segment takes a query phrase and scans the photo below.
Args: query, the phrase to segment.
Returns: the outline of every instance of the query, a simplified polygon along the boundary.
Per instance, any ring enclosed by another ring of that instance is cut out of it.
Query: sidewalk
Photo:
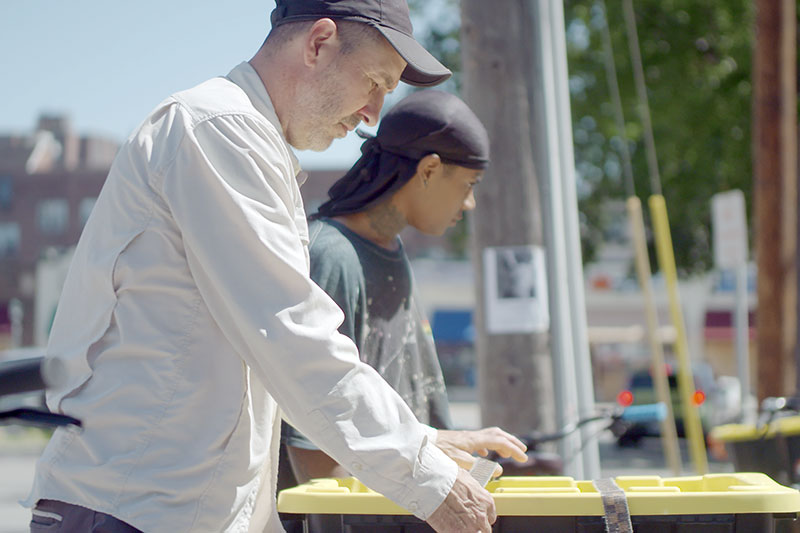
[[[27,533],[29,529],[30,512],[17,503],[27,496],[32,482],[35,464],[48,438],[48,434],[39,429],[23,428],[9,426],[0,428],[0,496],[0,533]]]

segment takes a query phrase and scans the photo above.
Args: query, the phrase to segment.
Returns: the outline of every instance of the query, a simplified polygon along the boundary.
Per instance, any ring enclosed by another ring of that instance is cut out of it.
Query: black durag
[[[331,217],[363,211],[385,199],[404,185],[415,175],[420,159],[429,154],[438,154],[443,163],[474,169],[485,169],[489,161],[489,141],[487,133],[481,122],[463,101],[452,94],[436,90],[423,90],[414,93],[400,101],[384,116],[374,137],[362,132],[356,132],[366,139],[361,147],[362,155],[352,168],[328,190],[329,200],[320,207],[314,218],[321,216]]]

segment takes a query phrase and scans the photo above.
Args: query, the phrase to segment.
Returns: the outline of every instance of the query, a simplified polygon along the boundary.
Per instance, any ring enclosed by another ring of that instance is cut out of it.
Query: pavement
[[[30,511],[22,507],[18,502],[26,497],[30,489],[36,462],[47,441],[48,433],[38,429],[6,426],[0,428],[0,533],[27,533],[29,529]]]
[[[17,502],[26,497],[30,489],[36,461],[47,440],[47,434],[39,429],[6,426],[0,428],[0,533],[27,533],[30,513]],[[644,438],[640,446],[631,448],[621,448],[617,446],[612,436],[606,433],[599,438],[599,448],[602,477],[614,477],[622,475],[658,475],[664,477],[673,476],[666,466],[659,438]],[[454,423],[461,428],[478,427],[479,421],[476,406],[471,402],[452,402],[451,407]],[[727,462],[721,462],[710,460],[709,467],[710,472],[733,472],[733,465]],[[681,475],[691,475],[688,450],[684,439],[680,439],[681,451],[685,472]]]

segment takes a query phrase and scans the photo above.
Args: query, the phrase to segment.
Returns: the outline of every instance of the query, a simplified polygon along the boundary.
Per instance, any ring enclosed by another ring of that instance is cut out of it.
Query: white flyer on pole
[[[503,334],[543,332],[549,330],[549,314],[544,251],[541,246],[525,246],[493,247],[484,249],[483,255],[487,330],[488,334]]]
[[[723,193],[719,193],[712,196],[712,214],[713,248],[715,264],[718,268],[727,269],[734,269],[747,263],[748,257],[748,232],[746,220],[745,199],[742,190],[732,190]]]

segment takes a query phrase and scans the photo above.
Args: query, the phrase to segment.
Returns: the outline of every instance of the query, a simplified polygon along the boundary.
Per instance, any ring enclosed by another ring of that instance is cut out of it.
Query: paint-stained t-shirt
[[[376,369],[407,403],[420,421],[438,429],[448,429],[452,427],[444,382],[429,323],[416,295],[410,264],[400,241],[397,250],[388,250],[358,235],[336,220],[321,218],[309,223],[311,270],[311,278],[329,294],[344,312],[345,318],[339,331],[354,340],[364,361]],[[289,445],[309,449],[317,448],[294,428],[286,427],[286,441]]]

